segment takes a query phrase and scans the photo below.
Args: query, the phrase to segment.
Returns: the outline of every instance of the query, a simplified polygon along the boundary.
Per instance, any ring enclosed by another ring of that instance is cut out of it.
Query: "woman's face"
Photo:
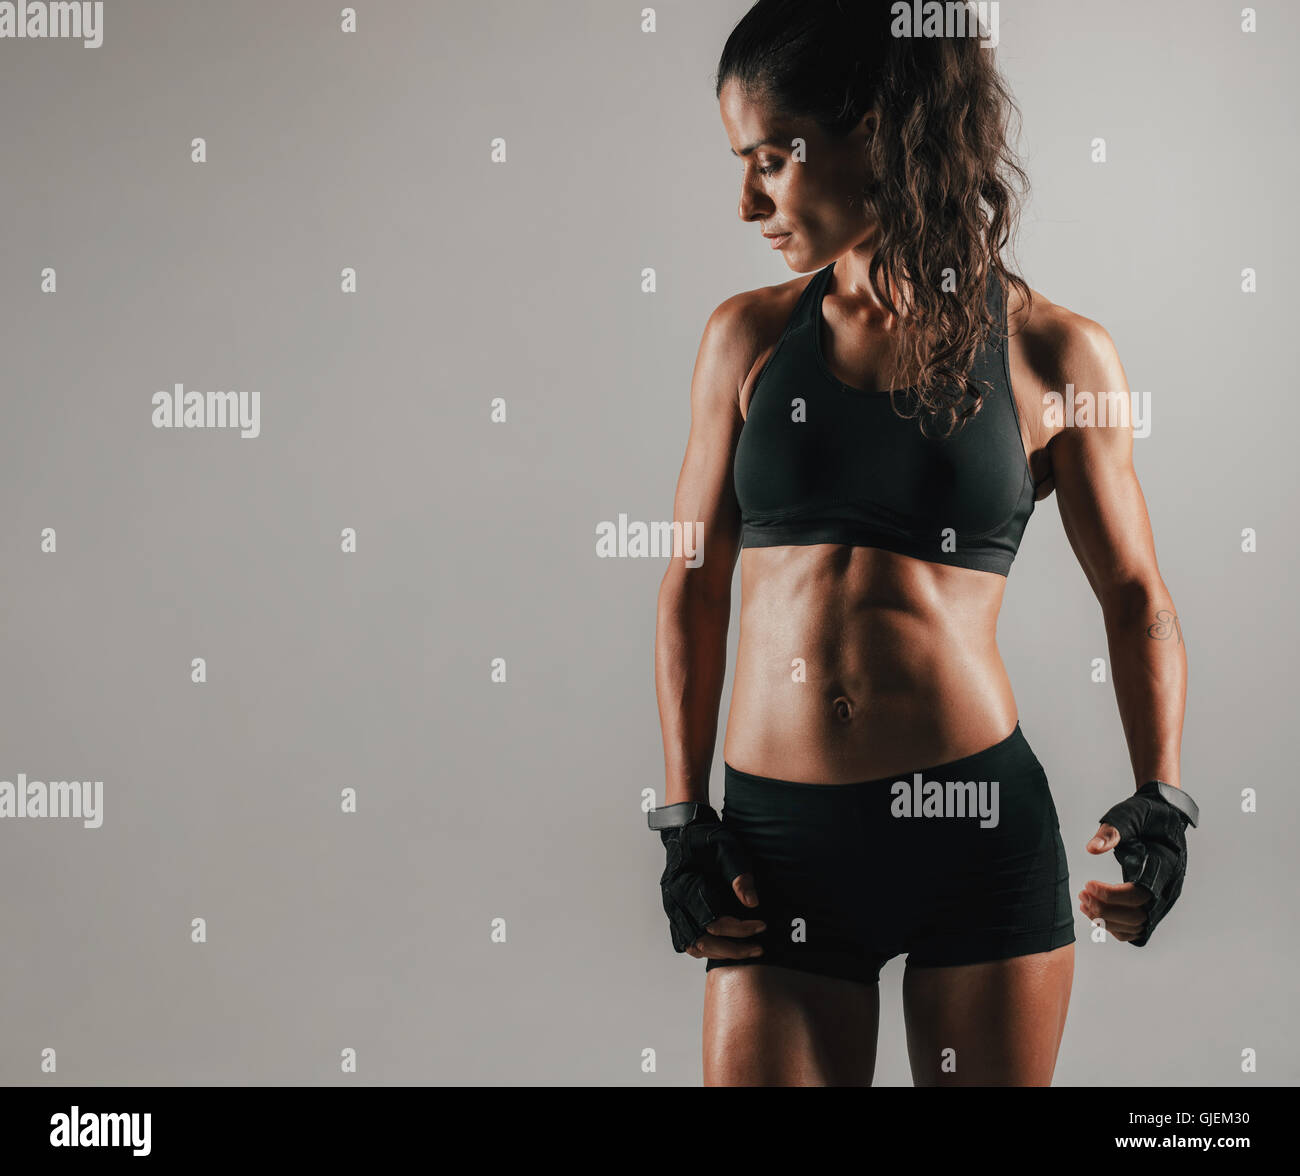
[[[866,184],[865,146],[875,120],[869,114],[853,133],[842,139],[830,139],[812,119],[782,119],[745,92],[733,78],[725,83],[719,95],[720,112],[733,153],[744,167],[738,213],[743,221],[757,223],[764,235],[789,234],[763,244],[780,250],[791,270],[802,273],[821,268],[863,241],[872,229],[862,209],[861,196]],[[803,147],[797,150],[795,139],[802,139]]]

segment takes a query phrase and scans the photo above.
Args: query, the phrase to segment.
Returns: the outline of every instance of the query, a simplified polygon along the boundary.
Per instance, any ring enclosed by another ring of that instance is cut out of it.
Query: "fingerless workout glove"
[[[725,914],[740,915],[745,909],[736,896],[731,884],[738,875],[751,872],[750,860],[735,834],[722,824],[716,812],[708,804],[685,802],[654,810],[647,815],[650,829],[658,831],[667,853],[667,863],[660,881],[664,908],[669,920],[673,946],[679,953],[696,943],[713,921]]]
[[[1153,896],[1146,908],[1147,922],[1142,934],[1131,941],[1135,946],[1144,946],[1159,922],[1172,907],[1180,895],[1187,866],[1186,826],[1197,826],[1199,814],[1196,803],[1181,790],[1154,779],[1142,785],[1135,794],[1115,805],[1104,814],[1099,823],[1114,825],[1121,837],[1113,852],[1122,867],[1124,881],[1145,887]]]

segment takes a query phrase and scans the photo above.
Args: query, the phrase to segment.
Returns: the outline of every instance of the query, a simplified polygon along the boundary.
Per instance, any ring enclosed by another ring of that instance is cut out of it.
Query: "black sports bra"
[[[978,350],[970,379],[987,382],[981,410],[947,438],[924,437],[917,416],[907,420],[894,411],[889,391],[867,392],[842,383],[829,370],[821,351],[821,302],[834,267],[831,262],[809,281],[754,389],[734,459],[734,487],[742,515],[741,547],[834,544],[879,548],[935,563],[1007,574],[1034,506],[1034,488],[1020,433],[1018,411],[1011,391],[1006,340],[993,334]],[[1007,308],[1000,285],[990,270],[988,304],[1005,337]]]

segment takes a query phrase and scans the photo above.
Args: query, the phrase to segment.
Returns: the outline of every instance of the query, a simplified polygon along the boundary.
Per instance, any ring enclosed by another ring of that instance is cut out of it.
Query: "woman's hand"
[[[1129,942],[1142,933],[1147,921],[1146,907],[1152,897],[1151,892],[1135,883],[1112,884],[1094,880],[1088,882],[1079,894],[1081,912],[1090,919],[1102,919],[1107,932],[1120,941]],[[1089,853],[1099,855],[1112,851],[1120,840],[1119,830],[1104,822],[1086,848]]]
[[[759,903],[749,856],[733,830],[725,826],[712,808],[705,803],[685,802],[650,813],[650,825],[659,831],[668,857],[660,882],[664,909],[668,916],[674,949],[697,958],[739,959],[762,954],[760,945],[737,942],[765,929],[763,921],[738,918],[737,900],[744,907],[753,908]]]
[[[760,920],[741,919],[728,915],[715,920],[707,926],[706,931],[685,953],[695,958],[724,959],[750,958],[763,954],[761,945],[741,943],[735,940],[751,936],[766,929],[766,924]],[[743,872],[732,880],[733,891],[744,906],[752,908],[759,904],[752,874]]]
[[[1101,818],[1097,832],[1085,848],[1094,855],[1113,850],[1122,869],[1124,881],[1121,885],[1090,881],[1080,893],[1081,909],[1089,918],[1104,920],[1106,928],[1119,940],[1145,946],[1154,930],[1180,896],[1187,867],[1186,827],[1195,827],[1200,815],[1197,805],[1184,792],[1156,779],[1144,783],[1135,793],[1110,808]]]

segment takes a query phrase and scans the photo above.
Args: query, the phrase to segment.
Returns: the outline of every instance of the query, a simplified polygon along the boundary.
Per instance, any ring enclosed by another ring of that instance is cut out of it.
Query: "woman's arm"
[[[1171,595],[1159,572],[1148,512],[1132,461],[1131,394],[1114,344],[1101,325],[1073,314],[1058,333],[1058,391],[1072,382],[1076,396],[1089,391],[1096,405],[1106,404],[1105,422],[1063,427],[1048,445],[1062,523],[1068,539],[1101,606],[1106,629],[1116,695],[1137,787],[1153,778],[1180,788],[1180,747],[1185,705],[1187,665],[1182,627]],[[1112,420],[1116,407],[1123,407],[1123,420]]]
[[[739,550],[740,518],[732,481],[734,451],[742,425],[739,395],[752,359],[753,329],[746,313],[748,296],[738,295],[721,304],[709,318],[699,349],[691,385],[691,428],[674,500],[673,521],[692,524],[703,560],[691,568],[685,555],[672,557],[659,591],[655,651],[655,675],[666,768],[664,806],[688,800],[708,802],[708,787],[724,679],[733,572]]]

